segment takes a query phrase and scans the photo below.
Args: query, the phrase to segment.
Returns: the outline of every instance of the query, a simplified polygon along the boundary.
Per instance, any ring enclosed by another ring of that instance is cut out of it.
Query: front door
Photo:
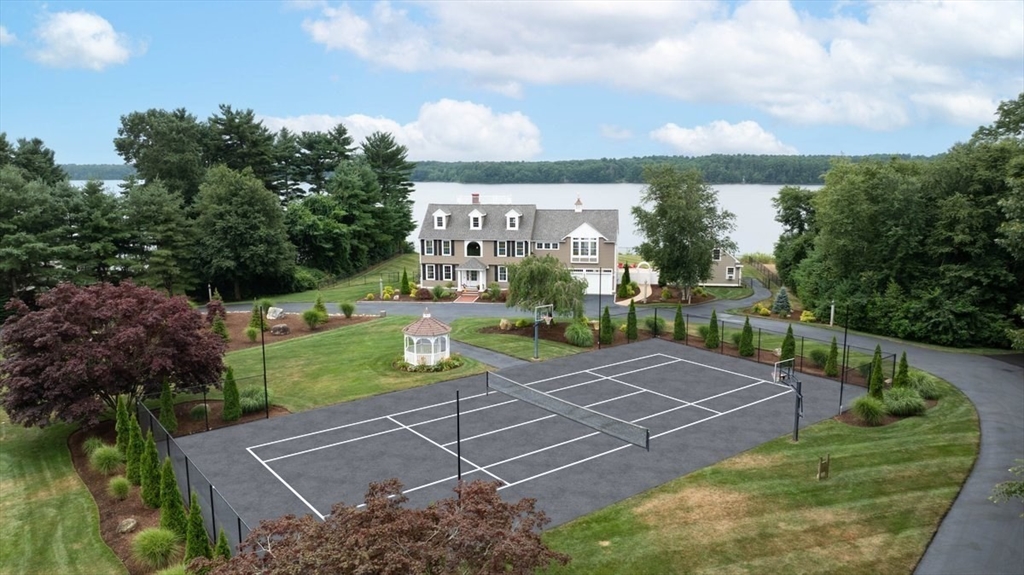
[[[470,288],[475,290],[478,286],[479,281],[478,278],[478,270],[466,270],[466,278]]]

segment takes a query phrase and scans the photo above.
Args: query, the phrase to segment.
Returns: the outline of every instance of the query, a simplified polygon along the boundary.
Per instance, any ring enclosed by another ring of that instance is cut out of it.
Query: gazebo
[[[431,317],[429,310],[425,309],[423,317],[403,329],[404,337],[404,358],[406,362],[415,365],[434,365],[441,361],[450,357],[450,347],[449,336],[451,329],[447,324]]]

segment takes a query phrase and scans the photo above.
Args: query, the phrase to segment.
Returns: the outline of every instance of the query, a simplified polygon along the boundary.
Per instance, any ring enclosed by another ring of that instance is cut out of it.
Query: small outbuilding
[[[404,360],[408,363],[415,365],[434,365],[450,357],[450,326],[430,316],[429,310],[425,309],[423,317],[403,329],[404,337]]]

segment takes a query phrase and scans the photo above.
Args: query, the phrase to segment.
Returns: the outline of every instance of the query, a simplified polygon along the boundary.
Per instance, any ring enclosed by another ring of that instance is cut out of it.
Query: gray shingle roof
[[[618,228],[618,210],[584,210],[578,213],[573,210],[537,210],[533,234],[533,241],[552,242],[558,242],[563,241],[565,237],[584,223],[588,224],[600,233],[610,242],[617,242]]]
[[[522,241],[531,239],[531,234],[534,224],[534,216],[537,210],[535,205],[519,204],[429,204],[421,228],[419,239],[461,239]],[[440,230],[434,228],[433,213],[439,209],[450,213],[446,229]],[[506,230],[505,214],[513,209],[522,214],[517,230]],[[486,214],[482,222],[482,230],[471,230],[469,214],[475,209]]]

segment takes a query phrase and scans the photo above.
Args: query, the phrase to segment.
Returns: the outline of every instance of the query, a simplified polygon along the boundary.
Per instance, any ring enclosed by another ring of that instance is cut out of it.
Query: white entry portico
[[[487,266],[475,258],[468,258],[457,270],[457,286],[460,291],[482,291],[487,289]]]

